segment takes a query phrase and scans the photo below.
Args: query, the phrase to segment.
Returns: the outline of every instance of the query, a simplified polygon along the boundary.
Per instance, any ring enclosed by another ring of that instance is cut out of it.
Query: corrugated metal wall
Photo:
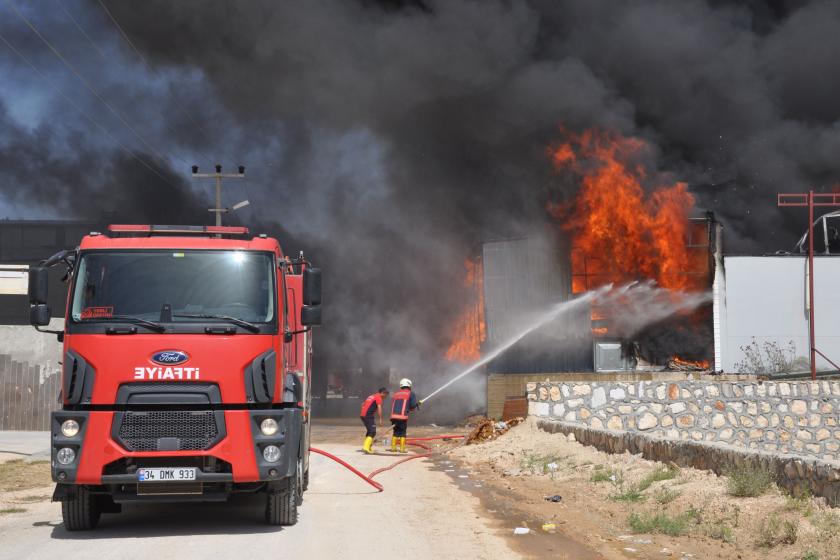
[[[523,238],[489,242],[483,245],[485,315],[487,332],[485,347],[489,349],[513,335],[521,328],[523,316],[547,308],[551,305],[571,298],[571,268],[567,242],[551,233]],[[512,348],[487,366],[490,373],[519,373],[592,371],[592,352],[589,311],[584,310],[575,317],[563,317],[530,334]]]

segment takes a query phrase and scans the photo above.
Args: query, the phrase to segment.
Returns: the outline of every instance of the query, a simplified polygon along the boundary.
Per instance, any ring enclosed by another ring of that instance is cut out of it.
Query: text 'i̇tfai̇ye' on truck
[[[64,331],[51,331],[63,342],[62,407],[51,416],[51,469],[56,488],[53,500],[60,500],[67,530],[94,529],[102,513],[116,513],[124,502],[224,501],[235,492],[264,493],[266,522],[276,525],[293,525],[309,478],[309,456],[311,385],[311,327],[321,323],[321,273],[302,257],[293,260],[284,255],[277,240],[261,235],[249,239],[244,227],[111,225],[106,236],[95,232],[83,238],[78,248],[58,253],[29,271],[30,322],[39,330],[50,323],[48,270],[51,266],[65,265],[69,285]]]

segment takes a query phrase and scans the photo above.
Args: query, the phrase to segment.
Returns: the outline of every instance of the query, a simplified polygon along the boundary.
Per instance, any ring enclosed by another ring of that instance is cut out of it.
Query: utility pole
[[[810,363],[812,380],[816,380],[816,354],[818,354],[836,368],[840,368],[816,347],[815,338],[815,307],[814,284],[814,243],[813,239],[814,233],[814,207],[840,207],[840,193],[816,194],[812,190],[807,193],[783,194],[778,194],[777,201],[777,207],[808,207],[809,211],[808,248],[808,290]]]
[[[231,209],[222,207],[221,196],[222,178],[245,178],[245,167],[241,165],[238,168],[238,173],[223,173],[221,164],[215,165],[215,173],[199,173],[197,164],[192,166],[192,176],[195,178],[211,178],[215,179],[215,207],[207,210],[216,214],[215,226],[222,226],[222,214],[231,211]],[[246,200],[235,205],[232,209],[235,210],[250,203]]]

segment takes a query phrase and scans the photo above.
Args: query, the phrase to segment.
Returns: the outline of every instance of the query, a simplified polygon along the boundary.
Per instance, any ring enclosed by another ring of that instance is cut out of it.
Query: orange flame
[[[486,331],[484,313],[483,266],[480,258],[468,259],[464,262],[465,272],[463,283],[469,294],[470,300],[461,314],[454,324],[451,342],[445,354],[446,360],[464,363],[468,363],[481,359],[480,346],[486,339]]]
[[[710,362],[707,360],[696,361],[688,360],[683,359],[677,356],[672,356],[671,361],[680,366],[692,366],[704,369],[710,369]]]
[[[686,274],[694,270],[703,270],[702,253],[691,253],[686,245],[689,234],[689,213],[695,203],[684,182],[656,186],[652,190],[643,188],[642,181],[649,182],[643,166],[632,162],[644,155],[647,146],[642,140],[594,130],[570,135],[568,141],[551,149],[550,154],[557,169],[570,171],[580,177],[581,188],[573,203],[550,205],[548,209],[572,238],[573,292],[578,293],[609,283],[621,283],[641,279],[654,279],[661,286],[672,289],[702,289],[702,277]]]

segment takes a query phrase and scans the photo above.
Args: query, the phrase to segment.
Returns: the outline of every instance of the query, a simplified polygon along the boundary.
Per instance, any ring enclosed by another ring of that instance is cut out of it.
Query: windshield
[[[208,316],[229,317],[252,323],[274,322],[275,312],[273,255],[269,253],[240,251],[153,251],[133,250],[92,252],[83,253],[78,266],[71,310],[73,321],[93,321],[129,317],[167,323],[207,322]]]

